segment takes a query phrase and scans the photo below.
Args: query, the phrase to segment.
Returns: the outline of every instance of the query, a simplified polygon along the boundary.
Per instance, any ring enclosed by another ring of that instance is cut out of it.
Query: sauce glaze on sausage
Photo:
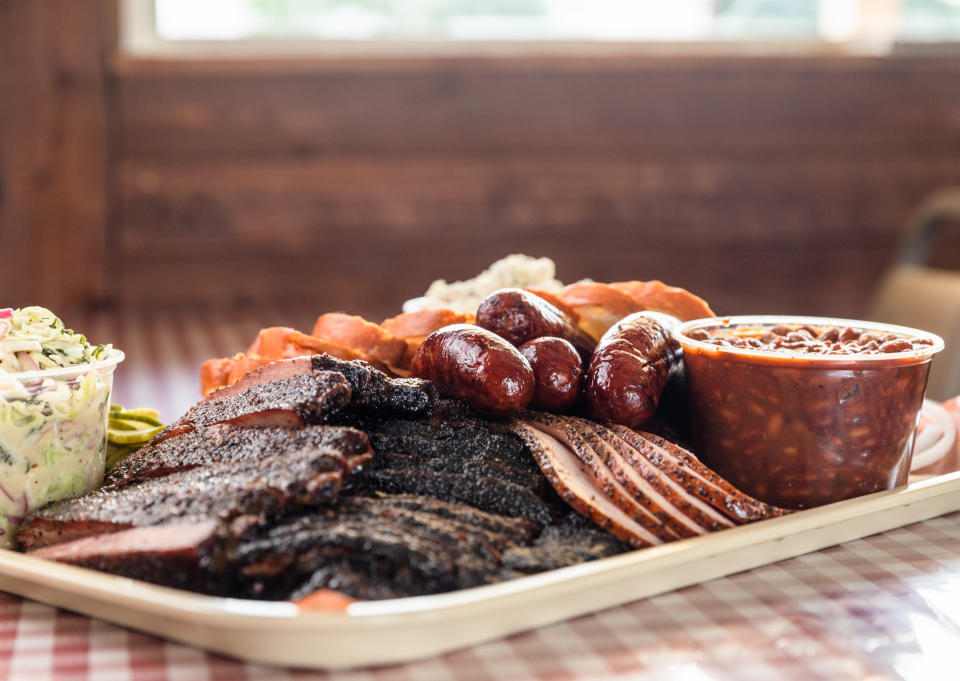
[[[535,382],[534,375],[529,363],[513,346],[494,333],[470,324],[458,324],[441,328],[426,337],[412,360],[411,372],[413,376],[433,381],[441,394],[460,399],[477,409],[493,415],[506,415],[524,410],[534,396]]]

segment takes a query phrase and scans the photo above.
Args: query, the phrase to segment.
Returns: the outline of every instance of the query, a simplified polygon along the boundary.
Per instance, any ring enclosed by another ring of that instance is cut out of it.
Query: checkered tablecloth
[[[244,664],[7,595],[0,595],[0,679],[15,681],[159,681],[331,679],[410,681],[478,681],[604,679],[660,679],[682,681],[827,681],[904,679],[908,681],[960,680],[960,517],[958,513],[591,615],[417,663],[332,674],[272,669]]]
[[[960,679],[960,517],[957,513],[584,617],[413,664],[331,674],[274,669],[248,665],[81,616],[0,593],[0,681],[160,681],[326,679],[421,681],[479,681],[605,679],[652,679],[678,681],[808,681],[883,680],[930,681]],[[168,419],[178,414],[196,395],[196,364],[205,357],[229,354],[241,349],[255,329],[237,329],[226,319],[204,317],[202,326],[181,325],[180,317],[168,318],[92,320],[91,338],[111,338],[131,356],[119,378],[118,400],[160,406]]]

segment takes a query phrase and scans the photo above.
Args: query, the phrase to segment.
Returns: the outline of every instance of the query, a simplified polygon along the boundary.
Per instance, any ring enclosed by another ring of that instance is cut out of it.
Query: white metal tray
[[[438,595],[382,601],[353,602],[343,611],[301,610],[290,602],[264,602],[203,596],[0,550],[0,589],[26,597],[209,650],[260,663],[300,667],[335,669],[408,661],[437,654],[738,572],[954,511],[960,510],[960,471],[904,487],[711,534],[497,584]]]

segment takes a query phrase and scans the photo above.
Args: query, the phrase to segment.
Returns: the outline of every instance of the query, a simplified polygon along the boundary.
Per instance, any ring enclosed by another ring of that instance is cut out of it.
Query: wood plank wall
[[[462,278],[511,251],[552,256],[564,280],[656,278],[694,289],[725,313],[761,312],[858,314],[892,255],[901,224],[928,192],[960,181],[960,59],[836,57],[792,58],[622,57],[416,60],[412,59],[230,63],[121,61],[116,65],[113,106],[118,110],[113,177],[118,198],[119,262],[114,286],[126,301],[243,301],[291,298],[378,317],[393,313],[403,299],[420,294],[434,277]]]
[[[403,299],[421,293],[434,277],[462,278],[511,251],[552,256],[564,280],[659,278],[700,292],[721,312],[806,312],[857,315],[894,251],[900,227],[916,204],[936,188],[960,183],[960,58],[935,57],[632,55],[580,57],[316,59],[237,61],[131,59],[115,54],[116,0],[7,0],[0,11],[0,305],[38,301],[55,307],[108,300],[132,305],[292,301],[380,317],[394,312]],[[936,253],[942,263],[960,262],[957,246]]]
[[[0,307],[42,303],[55,308],[101,300],[106,296],[107,146],[104,51],[111,48],[113,15],[102,0],[0,0]]]

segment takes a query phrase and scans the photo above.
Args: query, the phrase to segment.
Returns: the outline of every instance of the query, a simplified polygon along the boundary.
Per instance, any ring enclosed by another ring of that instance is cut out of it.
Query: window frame
[[[891,54],[893,42],[856,40],[841,42],[823,40],[671,41],[544,40],[531,41],[465,40],[334,40],[307,38],[247,38],[227,40],[163,40],[157,33],[155,19],[155,0],[119,0],[120,22],[119,48],[122,54],[134,58],[259,60],[281,58],[469,57],[609,57],[639,55],[648,56],[700,56],[707,55],[734,56],[879,56]]]

